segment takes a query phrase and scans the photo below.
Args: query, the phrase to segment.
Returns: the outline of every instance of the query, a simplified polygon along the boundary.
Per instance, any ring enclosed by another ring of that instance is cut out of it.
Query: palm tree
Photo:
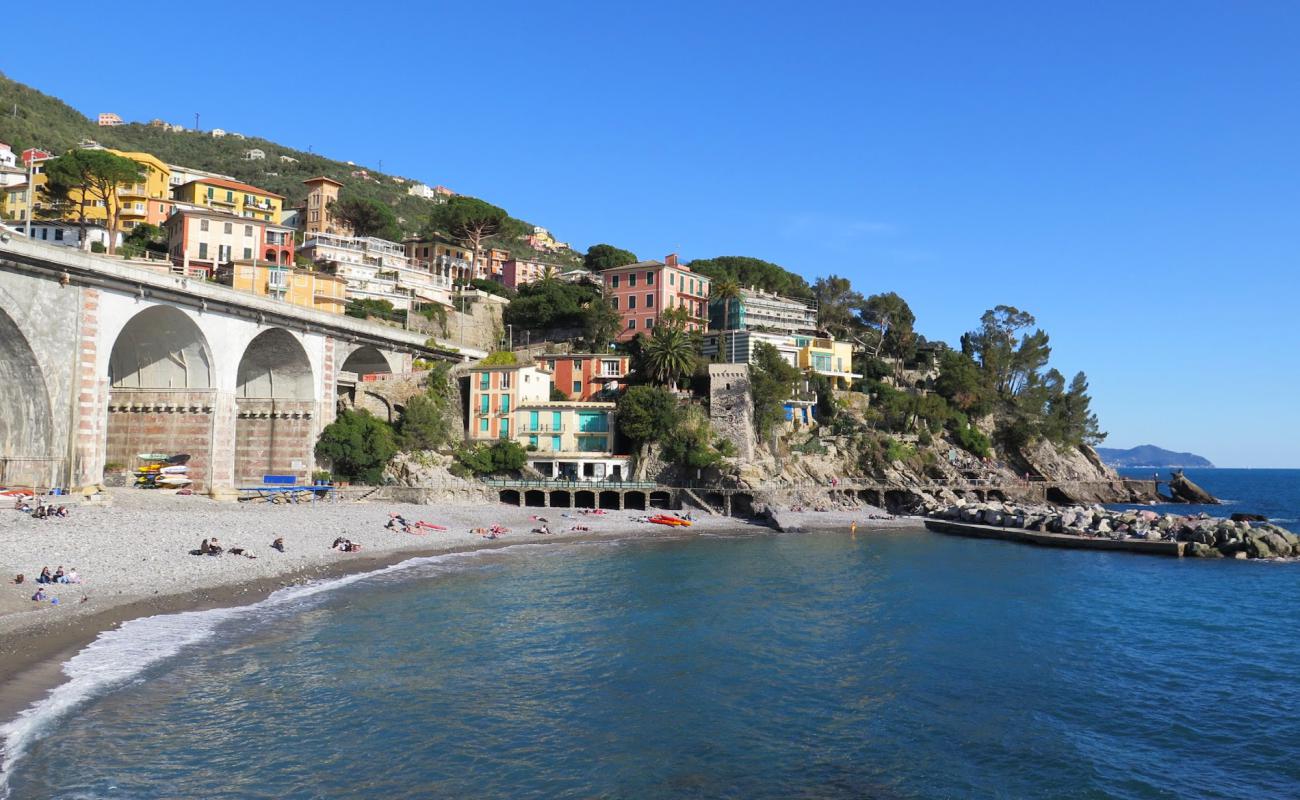
[[[710,288],[710,301],[716,300],[721,303],[723,312],[722,317],[722,325],[719,337],[719,361],[729,361],[725,350],[727,332],[732,329],[731,318],[731,309],[734,301],[740,298],[740,287],[734,279],[726,278],[713,283]]]
[[[697,353],[691,337],[685,330],[671,326],[656,327],[653,335],[644,342],[643,355],[649,378],[654,382],[673,387],[685,376],[690,374],[694,371],[697,359]]]

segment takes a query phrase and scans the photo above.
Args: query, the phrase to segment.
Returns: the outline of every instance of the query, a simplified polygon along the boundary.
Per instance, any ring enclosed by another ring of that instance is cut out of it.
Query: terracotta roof
[[[186,185],[193,183],[202,183],[245,192],[283,199],[283,196],[277,194],[248,184],[224,179],[203,177],[189,182]]]
[[[334,179],[324,176],[317,176],[301,181],[305,184],[320,181],[326,181],[342,187],[342,183]]]

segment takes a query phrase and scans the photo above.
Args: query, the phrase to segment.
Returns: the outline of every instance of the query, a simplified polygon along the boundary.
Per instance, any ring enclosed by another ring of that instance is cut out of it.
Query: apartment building
[[[278,225],[282,218],[283,196],[237,181],[211,177],[205,177],[190,181],[174,188],[171,194],[176,201],[195,207],[201,207],[232,214],[238,217],[253,219]]]
[[[150,154],[99,148],[134,161],[143,168],[140,180],[119,185],[110,200],[116,208],[118,217],[118,232],[125,232],[142,223],[161,225],[171,212],[173,206],[169,186],[170,167]],[[54,157],[43,151],[30,149],[23,152],[24,165],[30,167],[35,195],[29,198],[27,192],[31,189],[26,181],[5,187],[3,193],[3,207],[0,211],[8,221],[24,221],[27,216],[30,198],[33,214],[50,207],[55,201],[45,191],[48,179],[44,171],[44,163]],[[108,205],[103,199],[93,198],[87,204],[86,219],[93,223],[106,224],[108,219]],[[80,191],[73,191],[63,206],[60,218],[67,222],[79,219]]]
[[[755,288],[740,289],[738,297],[725,300],[709,299],[710,330],[760,330],[790,335],[815,333],[817,328],[817,312],[815,304],[762,291]]]
[[[817,373],[831,379],[833,387],[840,389],[849,389],[853,381],[862,378],[861,374],[852,372],[852,345],[829,337],[808,335],[791,335],[753,330],[735,330],[731,331],[710,331],[704,336],[701,353],[704,357],[727,363],[752,363],[755,349],[761,342],[773,346],[788,363],[805,371]]]
[[[406,257],[416,266],[438,272],[447,271],[456,283],[467,284],[471,276],[472,251],[460,244],[439,239],[425,239],[411,238],[403,241]]]
[[[551,373],[553,385],[574,401],[589,401],[609,398],[624,386],[630,367],[630,357],[618,354],[592,354],[572,353],[560,355],[544,355],[536,357],[536,364],[544,367]]]
[[[350,227],[334,216],[329,210],[330,204],[338,200],[342,183],[324,176],[319,176],[302,181],[308,188],[308,193],[300,215],[304,232],[308,234],[323,233],[348,236],[352,233]]]
[[[795,336],[795,343],[799,350],[797,366],[805,370],[809,370],[830,378],[834,387],[840,389],[850,389],[853,380],[861,379],[863,375],[852,372],[852,346],[850,342],[837,341],[829,337],[807,336]]]
[[[676,254],[669,254],[664,261],[647,261],[605,270],[601,273],[606,297],[623,318],[623,329],[617,338],[620,342],[630,340],[639,333],[651,334],[665,311],[681,308],[687,313],[687,330],[703,330],[708,323],[707,308],[711,280],[691,271],[687,266],[680,264]]]
[[[504,262],[500,280],[507,287],[514,288],[538,281],[549,275],[558,279],[561,273],[561,268],[553,264],[527,259],[510,258]]]
[[[410,260],[405,245],[374,237],[356,237],[325,233],[308,234],[301,249],[302,254],[316,263],[333,265],[334,272],[346,280],[349,298],[360,299],[387,300],[398,310],[411,310],[413,303],[432,302],[451,307],[452,269],[435,261],[430,264]]]
[[[216,281],[238,290],[264,296],[328,313],[344,314],[347,304],[346,281],[342,278],[326,272],[260,262],[237,261],[218,267],[214,276]]]
[[[17,168],[17,154],[14,153],[11,146],[5,142],[0,142],[0,167]]]
[[[509,251],[497,248],[487,248],[478,254],[475,266],[475,277],[501,282],[504,274],[505,265],[511,258]]]
[[[294,260],[294,243],[292,230],[256,219],[240,217],[221,211],[181,208],[169,217],[164,225],[168,235],[168,250],[173,263],[188,275],[206,277],[214,275],[219,267],[238,261],[263,261],[273,265],[292,265]]]
[[[630,459],[625,455],[615,455],[613,445],[615,403],[609,402],[550,401],[551,374],[535,364],[496,367],[476,366],[469,371],[469,412],[467,416],[467,439],[472,443],[489,443],[499,440],[515,441],[528,450],[528,464],[548,478],[585,481],[620,480],[630,475]]]

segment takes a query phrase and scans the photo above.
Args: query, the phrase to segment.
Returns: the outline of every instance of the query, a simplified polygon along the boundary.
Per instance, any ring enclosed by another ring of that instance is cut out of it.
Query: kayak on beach
[[[688,527],[692,525],[692,522],[672,515],[661,514],[653,516],[648,519],[649,522],[668,526],[681,527]]]

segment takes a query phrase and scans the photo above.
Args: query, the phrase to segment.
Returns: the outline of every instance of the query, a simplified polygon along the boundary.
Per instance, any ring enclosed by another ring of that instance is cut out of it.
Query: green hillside
[[[306,197],[302,180],[322,174],[343,183],[342,194],[379,201],[393,208],[406,234],[418,233],[435,205],[431,201],[406,194],[410,183],[365,167],[370,177],[353,177],[351,173],[362,168],[252,136],[242,139],[232,137],[216,138],[191,131],[176,133],[142,124],[101,127],[66,103],[15,81],[0,73],[0,139],[19,151],[28,147],[39,147],[60,154],[87,138],[114,149],[149,152],[165,162],[227,175],[287,197],[286,207],[297,204]],[[533,258],[565,266],[581,264],[581,257],[571,251],[553,254],[534,251],[520,238],[492,243],[518,257]],[[260,149],[266,153],[266,160],[250,161],[243,156],[249,149]],[[296,161],[281,161],[283,155]]]

